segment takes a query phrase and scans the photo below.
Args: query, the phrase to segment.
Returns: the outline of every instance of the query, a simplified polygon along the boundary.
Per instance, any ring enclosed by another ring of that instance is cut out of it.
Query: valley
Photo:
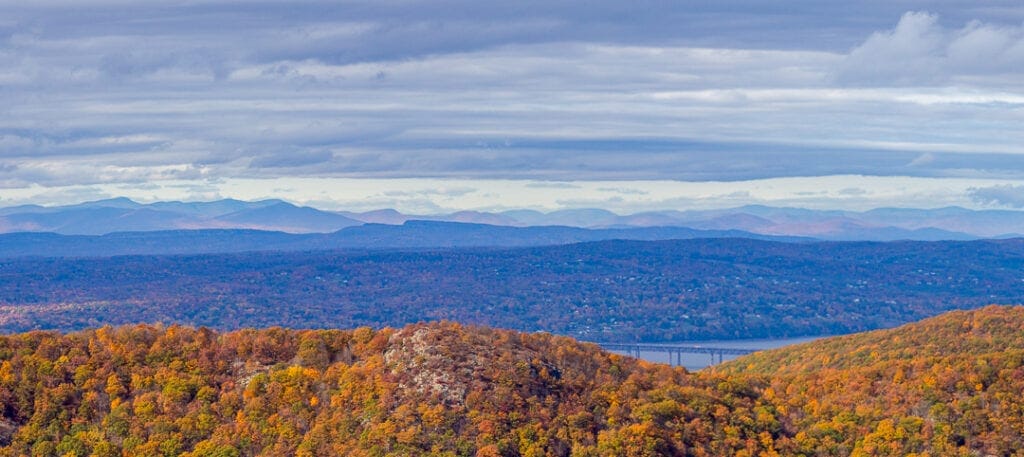
[[[177,323],[228,330],[244,327],[337,328],[398,326],[425,321],[447,320],[526,331],[546,331],[590,341],[629,342],[666,342],[698,339],[778,338],[848,333],[894,326],[955,309],[974,308],[993,303],[1024,304],[1024,239],[932,242],[838,242],[788,243],[748,239],[716,238],[660,241],[611,241],[519,248],[329,250],[182,255],[69,258],[19,258],[0,261],[0,331],[13,332],[41,329],[71,330],[143,322]]]

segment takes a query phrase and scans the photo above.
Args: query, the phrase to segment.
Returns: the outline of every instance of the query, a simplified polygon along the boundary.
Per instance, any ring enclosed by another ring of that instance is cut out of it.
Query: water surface
[[[817,337],[809,337],[774,339],[711,340],[701,340],[665,343],[644,343],[647,344],[673,346],[699,346],[719,348],[760,350],[772,349],[815,340],[828,336],[819,336]],[[698,370],[717,363],[719,357],[706,354],[695,354],[683,353],[682,358],[682,365],[692,371]],[[652,362],[676,365],[678,355],[661,352],[653,352],[641,351],[639,358]],[[735,355],[723,355],[722,362],[732,360],[741,356]],[[635,356],[635,354],[622,351],[612,351],[621,354]]]

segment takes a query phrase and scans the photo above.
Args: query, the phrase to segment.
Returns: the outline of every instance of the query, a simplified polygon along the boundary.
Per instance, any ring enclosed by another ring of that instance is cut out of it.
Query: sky
[[[119,196],[145,201],[279,198],[329,209],[393,208],[422,213],[477,209],[602,207],[624,213],[648,210],[730,207],[752,204],[837,209],[951,206],[1024,209],[1024,5],[1019,1],[877,1],[839,2],[799,0],[615,1],[279,1],[0,0],[0,193],[0,207],[28,203],[55,205]]]

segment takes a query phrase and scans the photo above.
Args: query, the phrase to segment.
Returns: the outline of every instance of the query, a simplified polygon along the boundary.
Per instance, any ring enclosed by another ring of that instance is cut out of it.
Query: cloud
[[[912,160],[907,166],[913,167],[927,165],[935,162],[936,158],[935,154],[928,152],[923,153]]]
[[[1024,208],[1024,185],[1014,185],[1006,184],[987,187],[973,187],[968,189],[968,196],[975,202],[986,205],[997,205],[1015,208]]]
[[[3,186],[17,186],[137,182],[148,179],[279,178],[291,177],[485,179],[531,180],[543,186],[580,180],[634,180],[731,181],[777,177],[845,174],[946,177],[977,176],[1015,179],[1024,175],[1024,132],[1018,126],[1024,102],[1020,38],[1024,9],[1018,2],[930,2],[931,12],[906,12],[903,2],[760,2],[740,0],[701,3],[526,0],[507,4],[457,0],[393,2],[261,1],[240,7],[222,2],[144,2],[125,14],[123,1],[83,0],[72,12],[67,1],[44,0],[7,6],[0,26],[0,152]]]
[[[731,199],[735,199],[748,200],[752,199],[752,194],[748,191],[736,191],[724,195],[718,196],[718,198]]]
[[[0,134],[0,151],[5,151],[4,156],[10,156],[16,154],[25,154],[36,148],[37,143],[30,138],[11,134]]]
[[[531,182],[525,185],[529,188],[550,189],[578,189],[581,187],[578,184],[574,184],[566,182],[556,182],[541,181],[537,182]]]
[[[639,189],[624,187],[599,187],[595,190],[602,192],[624,195],[646,195],[650,192]]]
[[[894,30],[883,32],[876,32],[865,42],[852,51],[841,69],[840,78],[844,80],[865,83],[902,84],[921,81],[931,83],[930,79],[938,76],[941,63],[939,54],[944,40],[935,15],[921,12],[911,12],[903,15]]]
[[[1024,78],[1024,25],[1011,26],[994,24],[973,20],[958,29],[945,28],[940,24],[938,15],[925,12],[908,12],[902,16],[895,28],[887,31],[874,33],[864,42],[852,50],[838,70],[836,79],[845,83],[859,85],[903,86],[920,84],[934,85],[952,82],[970,83],[979,78],[1009,77]]]
[[[249,164],[250,168],[291,168],[322,164],[330,161],[334,159],[334,153],[329,150],[311,150],[297,149],[286,152],[280,152],[261,154],[256,155]]]
[[[457,187],[423,188],[418,188],[411,190],[405,190],[385,191],[380,194],[386,197],[427,197],[431,196],[444,197],[459,197],[464,196],[478,192],[480,189],[473,187]]]

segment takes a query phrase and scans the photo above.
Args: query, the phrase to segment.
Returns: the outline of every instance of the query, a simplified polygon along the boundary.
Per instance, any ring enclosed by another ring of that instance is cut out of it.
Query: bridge
[[[693,354],[708,354],[711,358],[711,365],[715,364],[715,357],[717,356],[717,363],[722,363],[724,355],[744,355],[759,351],[759,349],[747,349],[712,347],[697,345],[642,344],[632,343],[596,343],[604,349],[611,351],[624,352],[632,356],[639,358],[641,357],[641,352],[655,352],[668,353],[670,365],[674,353],[676,357],[676,365],[682,366],[682,354],[686,353]]]

